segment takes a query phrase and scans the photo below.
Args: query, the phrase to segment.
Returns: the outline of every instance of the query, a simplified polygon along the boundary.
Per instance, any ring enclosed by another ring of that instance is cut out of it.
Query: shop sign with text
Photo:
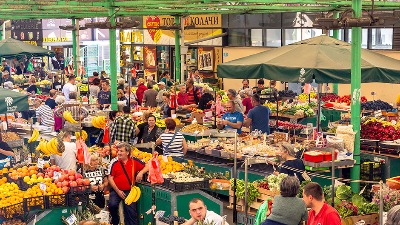
[[[168,16],[149,16],[143,17],[144,37],[144,44],[169,45],[175,45],[175,30],[162,30],[158,28],[162,27],[166,27],[170,26],[174,24],[174,17]],[[221,24],[221,15],[197,15],[195,16],[190,16],[184,20],[185,26],[190,25],[194,25],[195,29],[186,29],[184,32],[184,38],[185,42],[195,41],[200,39],[214,36],[222,33]],[[215,38],[200,43],[197,45],[205,45],[222,46],[222,38]]]

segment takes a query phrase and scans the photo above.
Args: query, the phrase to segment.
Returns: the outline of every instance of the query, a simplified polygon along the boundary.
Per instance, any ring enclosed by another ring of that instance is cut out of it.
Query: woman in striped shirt
[[[165,156],[170,156],[172,157],[174,161],[181,162],[183,161],[183,158],[186,153],[188,148],[187,145],[186,141],[183,135],[179,132],[175,131],[176,123],[172,118],[168,118],[165,120],[166,128],[165,133],[161,134],[159,138],[156,140],[156,144],[158,145],[162,144],[163,154]]]

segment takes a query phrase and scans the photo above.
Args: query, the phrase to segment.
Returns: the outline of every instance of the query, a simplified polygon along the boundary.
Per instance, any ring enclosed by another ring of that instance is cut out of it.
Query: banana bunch
[[[133,186],[130,191],[128,195],[125,199],[125,201],[124,199],[125,204],[129,205],[133,203],[133,202],[137,202],[141,195],[141,191],[139,187],[135,186]]]
[[[84,141],[88,138],[88,135],[86,131],[84,130],[80,131],[82,132],[82,137]],[[81,133],[79,132],[75,132],[76,139],[79,139]]]
[[[39,136],[39,131],[36,129],[34,129],[31,137],[29,138],[28,143],[29,143],[33,142],[37,140]]]
[[[36,149],[37,151],[41,151],[44,155],[59,154],[58,150],[57,149],[58,142],[56,138],[52,138],[50,141],[44,140],[46,139],[41,139],[39,143],[39,144]]]
[[[99,128],[104,129],[104,128],[106,124],[106,120],[105,116],[97,116],[92,118],[92,123],[95,128]]]
[[[70,123],[74,124],[78,123],[72,116],[72,115],[70,111],[64,111],[63,114],[63,118]]]

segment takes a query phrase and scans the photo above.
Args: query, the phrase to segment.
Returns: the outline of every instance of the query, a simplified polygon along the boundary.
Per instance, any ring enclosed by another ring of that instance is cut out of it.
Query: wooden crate
[[[362,220],[365,221],[365,225],[379,225],[379,215],[378,213],[375,213],[371,214],[358,216],[354,216],[343,218],[341,219],[342,225],[353,225]]]
[[[262,188],[258,188],[258,190],[261,195],[265,195],[273,197],[280,194],[280,192],[278,191],[273,191]]]

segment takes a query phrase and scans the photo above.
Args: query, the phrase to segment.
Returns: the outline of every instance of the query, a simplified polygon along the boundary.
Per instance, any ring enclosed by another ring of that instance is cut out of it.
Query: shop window
[[[289,12],[291,13],[282,13],[282,27],[289,27],[287,28],[296,27],[301,27],[302,22],[303,23],[301,19],[301,13]]]
[[[245,27],[245,15],[241,14],[233,14],[229,15],[229,27],[232,28],[241,28]]]
[[[372,35],[372,43],[371,48],[374,49],[392,49],[393,45],[393,28],[373,28],[371,29]]]
[[[301,38],[299,39],[303,40],[315,37],[322,35],[322,29],[302,29],[301,36]]]
[[[229,46],[246,46],[246,30],[244,29],[230,29],[229,32],[228,38]]]
[[[368,29],[366,28],[364,29],[362,29],[362,43],[361,47],[365,49],[369,48],[368,47]],[[348,29],[348,43],[351,43],[352,33],[351,29]]]
[[[246,17],[246,28],[258,28],[262,27],[262,14],[247,14]]]
[[[296,42],[301,41],[302,35],[302,29],[284,29],[284,45],[286,45],[291,44]]]
[[[267,14],[264,14],[263,16],[262,25],[263,27],[274,28],[280,28],[281,26],[282,19],[281,15],[283,15],[280,13],[271,13]]]
[[[263,37],[263,30],[261,29],[251,29],[250,31],[251,37],[250,35],[251,41],[251,46],[263,46],[263,39],[262,41]]]
[[[339,35],[338,39],[344,41],[344,30],[342,29],[338,29],[339,34],[337,35]],[[333,30],[329,30],[329,36],[333,37]]]
[[[229,26],[229,14],[223,14],[222,17],[222,28],[228,28]]]
[[[271,47],[281,47],[282,44],[281,29],[266,29],[266,46]]]

